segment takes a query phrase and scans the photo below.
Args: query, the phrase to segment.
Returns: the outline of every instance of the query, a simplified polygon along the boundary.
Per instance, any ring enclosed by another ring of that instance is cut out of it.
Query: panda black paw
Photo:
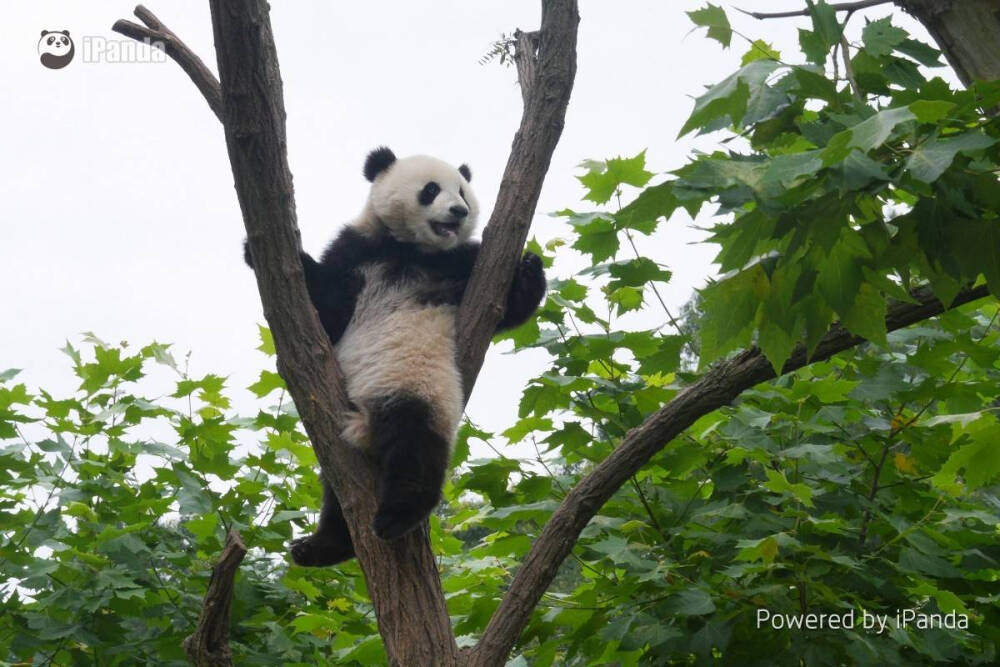
[[[372,528],[377,537],[383,540],[393,540],[403,536],[420,525],[428,515],[429,511],[420,511],[416,505],[397,504],[387,507],[380,504],[373,520]]]
[[[251,268],[254,268],[252,257],[248,241],[244,239],[243,248],[243,255],[245,263]]]
[[[537,255],[529,251],[523,255],[519,268],[518,281],[525,292],[529,301],[534,300],[536,306],[544,294],[546,283],[542,259]]]
[[[349,542],[345,544],[319,533],[300,538],[291,542],[289,551],[294,563],[304,567],[319,567],[333,565],[349,559],[355,556],[353,547]]]

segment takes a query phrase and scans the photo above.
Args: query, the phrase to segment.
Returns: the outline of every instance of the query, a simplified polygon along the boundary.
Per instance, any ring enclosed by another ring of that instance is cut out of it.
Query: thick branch
[[[758,20],[776,18],[785,18],[803,16],[809,16],[809,9],[796,10],[777,12],[752,12],[736,8],[737,10]],[[866,8],[883,4],[890,4],[894,0],[859,0],[859,1],[840,3],[830,5],[830,7],[836,11],[847,11],[851,12]]]
[[[301,264],[291,175],[288,167],[281,79],[265,0],[210,0],[222,91],[225,136],[265,314],[275,339],[279,371],[286,382],[317,455],[325,478],[330,482],[342,506],[370,594],[388,655],[395,665],[455,664],[458,654],[427,533],[419,530],[391,543],[378,540],[370,528],[375,509],[375,469],[371,462],[341,442],[341,418],[347,404],[344,384],[330,344],[307,294]]]
[[[232,529],[227,535],[226,544],[212,572],[197,626],[193,634],[184,640],[184,649],[191,663],[197,667],[231,667],[233,663],[229,644],[230,626],[230,610],[236,573],[247,551],[238,532]]]
[[[745,390],[775,376],[773,369],[758,348],[754,347],[718,364],[628,434],[614,451],[571,490],[549,520],[524,560],[473,653],[470,665],[503,665],[538,601],[553,579],[561,563],[570,552],[584,527],[610,497],[656,453],[701,417],[729,403]],[[939,314],[946,309],[926,287],[912,293],[918,304],[894,303],[889,306],[886,322],[887,330],[892,331]],[[864,340],[836,324],[822,339],[812,357],[807,360],[804,347],[799,344],[781,371],[787,373],[860,344]],[[987,296],[986,287],[962,290],[950,308]]]
[[[483,233],[482,248],[459,310],[457,324],[457,343],[466,396],[470,394],[492,336],[504,312],[507,292],[524,246],[541,189],[553,152],[560,137],[575,75],[577,30],[579,19],[576,0],[543,0],[541,28],[538,32],[516,34],[515,57],[524,105],[520,127],[515,136],[491,217]]]
[[[142,5],[138,5],[133,12],[147,27],[126,20],[118,20],[111,28],[116,32],[156,48],[162,48],[166,54],[177,62],[195,84],[206,100],[213,113],[222,120],[222,101],[220,85],[215,76],[197,55],[150,11]]]

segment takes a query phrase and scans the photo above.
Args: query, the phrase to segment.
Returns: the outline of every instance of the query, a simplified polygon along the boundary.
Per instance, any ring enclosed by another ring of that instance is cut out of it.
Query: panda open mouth
[[[429,223],[433,232],[437,235],[442,237],[457,236],[461,224],[459,221],[449,222],[441,222],[430,220]]]

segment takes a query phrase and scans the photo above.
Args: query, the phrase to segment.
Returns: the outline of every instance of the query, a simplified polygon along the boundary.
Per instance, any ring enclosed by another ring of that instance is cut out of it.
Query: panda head
[[[43,30],[38,45],[38,51],[42,63],[47,67],[54,69],[62,68],[72,60],[74,53],[74,45],[68,30],[53,31]]]
[[[471,172],[465,164],[456,168],[436,158],[421,155],[397,159],[391,150],[381,146],[370,153],[365,162],[364,175],[372,184],[369,203],[375,218],[375,223],[399,242],[416,245],[420,249],[427,252],[448,250],[468,240],[476,225],[479,211],[478,203],[470,187]]]

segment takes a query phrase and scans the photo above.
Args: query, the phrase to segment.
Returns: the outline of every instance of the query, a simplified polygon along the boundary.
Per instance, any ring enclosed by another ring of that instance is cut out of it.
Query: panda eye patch
[[[420,192],[418,196],[418,201],[421,205],[426,206],[432,203],[441,190],[440,186],[436,182],[428,182]]]

